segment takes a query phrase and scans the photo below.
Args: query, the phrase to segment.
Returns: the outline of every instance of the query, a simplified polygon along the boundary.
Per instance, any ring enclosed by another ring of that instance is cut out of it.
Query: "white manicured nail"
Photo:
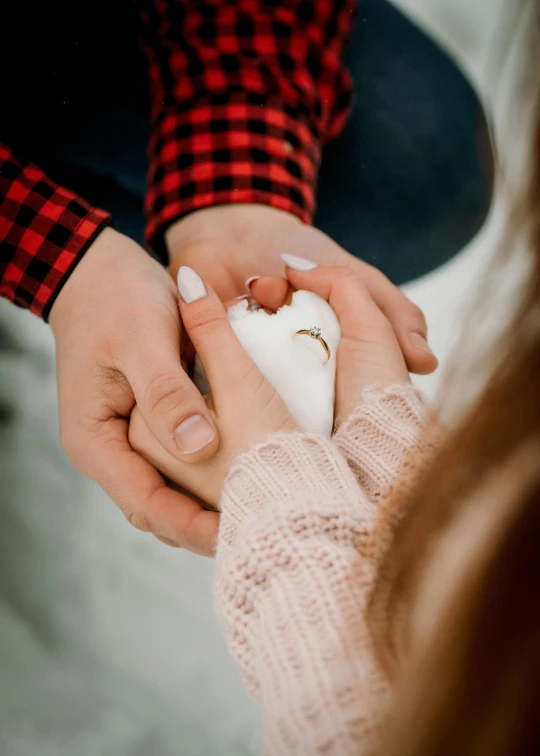
[[[205,285],[199,275],[191,268],[187,266],[181,266],[178,272],[177,283],[180,295],[183,301],[188,304],[206,296],[207,292]]]
[[[295,255],[287,253],[280,254],[280,259],[284,262],[286,266],[291,268],[297,271],[308,271],[316,268],[317,264],[312,261],[302,257]]]
[[[261,275],[253,275],[246,280],[245,283],[246,288],[249,290],[252,283],[256,280],[260,279]]]

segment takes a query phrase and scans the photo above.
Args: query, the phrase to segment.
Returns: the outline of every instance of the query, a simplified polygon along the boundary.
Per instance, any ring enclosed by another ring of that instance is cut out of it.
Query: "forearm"
[[[428,413],[419,391],[408,385],[364,391],[363,402],[339,432],[335,443],[303,434],[279,436],[240,458],[227,480],[222,495],[222,521],[218,546],[217,599],[226,620],[231,649],[241,666],[248,687],[262,705],[266,746],[268,753],[370,753],[377,741],[391,695],[391,686],[380,666],[373,645],[368,606],[376,591],[387,589],[378,569],[399,515],[399,502],[395,502],[396,519],[388,516],[387,505],[391,492],[406,484],[414,468],[406,462],[414,448],[422,459],[431,442],[419,443]],[[385,638],[385,628],[378,621],[377,637]]]
[[[217,554],[217,600],[226,622],[231,650],[240,664],[249,689],[262,705],[265,747],[268,753],[312,754],[321,752],[339,754],[367,753],[376,737],[390,688],[376,661],[365,610],[377,571],[376,552],[371,537],[378,511],[363,495],[341,455],[332,443],[311,435],[278,436],[240,459],[228,478],[222,497],[222,517]]]

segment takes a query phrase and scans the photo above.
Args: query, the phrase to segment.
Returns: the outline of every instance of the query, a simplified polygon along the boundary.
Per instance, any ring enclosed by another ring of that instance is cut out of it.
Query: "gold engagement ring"
[[[303,329],[296,332],[293,336],[302,335],[307,335],[311,338],[317,340],[321,345],[324,348],[327,358],[324,364],[326,364],[330,360],[331,352],[330,348],[327,343],[324,339],[321,334],[321,327],[313,326],[308,329]]]

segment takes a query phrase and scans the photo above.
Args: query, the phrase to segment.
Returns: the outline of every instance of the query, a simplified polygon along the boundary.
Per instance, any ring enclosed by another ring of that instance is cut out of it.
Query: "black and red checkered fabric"
[[[295,214],[309,222],[314,210],[314,192],[322,145],[341,130],[347,113],[351,90],[349,78],[342,64],[343,49],[352,21],[355,0],[190,0],[178,1],[156,0],[144,12],[144,43],[150,62],[153,130],[150,145],[151,168],[146,203],[148,240],[154,248],[160,247],[164,228],[180,216],[203,206],[233,202],[253,202],[266,204]]]
[[[322,146],[339,133],[346,119],[351,95],[350,79],[342,64],[343,49],[351,26],[356,0],[149,0],[142,4],[142,43],[148,57],[152,100],[149,181],[146,200],[148,246],[164,254],[163,232],[175,220],[201,207],[234,202],[261,203],[295,214],[308,223],[314,211],[314,194]],[[47,179],[39,169],[16,158],[8,147],[0,147],[0,293],[45,318],[60,287],[93,239],[110,220],[108,214],[93,207]]]
[[[0,143],[0,294],[10,299],[16,304],[30,309],[36,314],[46,318],[56,295],[79,259],[102,228],[110,223],[110,216],[103,211],[93,208],[73,193],[49,180],[39,168],[16,158],[10,149]]]

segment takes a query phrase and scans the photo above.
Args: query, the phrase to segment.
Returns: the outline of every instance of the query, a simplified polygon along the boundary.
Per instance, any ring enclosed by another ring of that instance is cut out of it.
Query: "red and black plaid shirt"
[[[351,91],[350,80],[342,64],[343,49],[351,26],[355,0],[155,0],[142,5],[143,34],[142,42],[149,61],[152,108],[149,181],[146,199],[147,239],[149,246],[163,253],[165,228],[178,218],[200,207],[233,202],[266,204],[292,213],[309,223],[314,210],[314,193],[322,146],[341,131],[347,115]],[[0,294],[46,318],[59,290],[93,240],[111,220],[107,212],[92,207],[68,189],[56,185],[39,168],[13,153],[7,145],[0,144]]]

